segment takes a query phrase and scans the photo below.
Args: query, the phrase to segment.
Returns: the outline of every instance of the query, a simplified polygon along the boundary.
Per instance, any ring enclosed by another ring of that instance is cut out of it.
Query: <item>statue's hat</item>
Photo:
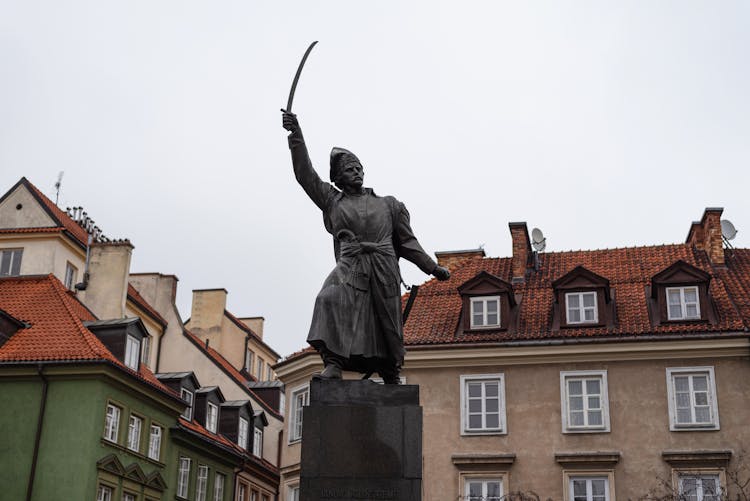
[[[353,153],[346,149],[338,147],[333,147],[330,156],[330,178],[331,182],[335,182],[339,172],[347,163],[354,162],[361,163],[357,157]]]

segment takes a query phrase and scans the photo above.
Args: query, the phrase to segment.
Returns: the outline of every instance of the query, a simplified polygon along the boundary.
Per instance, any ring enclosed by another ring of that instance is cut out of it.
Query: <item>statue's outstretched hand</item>
[[[283,116],[282,117],[282,124],[283,128],[293,133],[298,131],[300,128],[297,118],[297,116],[293,113],[288,112],[282,109]]]
[[[436,277],[438,280],[443,281],[448,280],[450,277],[450,273],[448,269],[441,266],[435,266],[437,267],[433,270],[432,275]]]

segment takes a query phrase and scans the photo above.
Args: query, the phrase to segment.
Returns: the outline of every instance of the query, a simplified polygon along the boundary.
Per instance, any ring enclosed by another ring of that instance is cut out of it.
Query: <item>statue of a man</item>
[[[333,235],[336,266],[326,279],[316,299],[308,341],[321,355],[325,367],[319,377],[325,379],[341,379],[342,370],[379,374],[387,384],[397,384],[404,358],[403,329],[401,311],[399,257],[403,257],[440,280],[447,280],[450,276],[449,270],[439,266],[421,247],[410,227],[409,214],[402,203],[390,196],[379,197],[369,188],[363,188],[363,168],[357,157],[345,148],[332,148],[330,159],[330,179],[335,186],[321,179],[312,166],[296,115],[283,112],[283,127],[291,133],[288,138],[295,176],[300,185],[322,212],[326,230]]]

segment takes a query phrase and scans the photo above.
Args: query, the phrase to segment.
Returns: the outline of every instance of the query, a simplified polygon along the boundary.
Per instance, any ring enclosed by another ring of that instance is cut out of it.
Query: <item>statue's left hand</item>
[[[448,280],[450,277],[450,273],[448,269],[440,266],[435,266],[437,267],[433,270],[432,275],[436,277],[438,280],[443,281]]]
[[[299,130],[300,128],[297,117],[294,113],[286,112],[288,111],[281,110],[283,114],[282,119],[282,124],[283,128],[293,133]]]

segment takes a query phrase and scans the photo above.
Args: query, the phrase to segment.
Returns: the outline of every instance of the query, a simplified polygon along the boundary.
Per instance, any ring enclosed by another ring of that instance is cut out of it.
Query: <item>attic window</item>
[[[596,292],[591,291],[585,292],[565,293],[567,324],[574,324],[597,323],[598,319],[597,296]]]
[[[126,366],[132,369],[137,371],[139,369],[140,351],[140,341],[131,335],[126,335],[126,344],[125,357],[124,362]]]
[[[471,328],[482,328],[497,327],[501,325],[500,318],[500,296],[487,296],[485,297],[475,297],[471,298]]]
[[[23,249],[7,249],[0,251],[0,276],[15,276],[20,275],[20,267],[23,251]]]
[[[681,320],[700,319],[700,308],[698,291],[698,287],[670,287],[666,288],[667,301],[668,305],[667,311],[669,320]]]

